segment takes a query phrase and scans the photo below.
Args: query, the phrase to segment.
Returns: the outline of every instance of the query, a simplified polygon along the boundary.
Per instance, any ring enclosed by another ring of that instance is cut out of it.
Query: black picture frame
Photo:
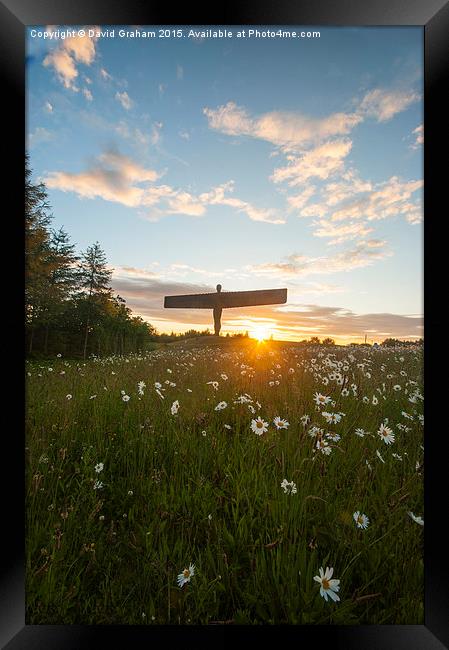
[[[22,406],[12,409],[8,398],[4,400],[3,457],[11,472],[3,492],[2,537],[7,547],[1,556],[0,593],[0,645],[7,650],[37,649],[98,648],[114,642],[130,648],[162,643],[180,643],[202,647],[240,640],[244,643],[279,643],[279,631],[286,643],[322,645],[331,643],[334,648],[375,650],[407,648],[411,650],[438,650],[449,647],[449,575],[446,562],[447,539],[443,533],[447,509],[445,484],[447,461],[442,449],[447,428],[443,423],[445,387],[436,383],[435,372],[440,365],[445,370],[443,346],[445,332],[443,320],[445,240],[439,232],[445,216],[443,192],[447,185],[447,153],[449,4],[440,0],[380,0],[373,2],[354,0],[303,0],[299,2],[255,0],[242,5],[236,2],[218,3],[207,12],[198,5],[175,11],[165,3],[137,0],[120,3],[116,0],[57,0],[3,0],[0,4],[0,55],[5,115],[3,125],[4,197],[10,200],[9,210],[4,209],[4,229],[7,223],[12,227],[4,248],[17,247],[12,267],[4,282],[4,304],[11,335],[16,334],[16,345],[7,345],[11,360],[5,366]],[[24,237],[22,220],[25,135],[25,26],[47,24],[237,25],[384,26],[416,25],[423,27],[425,49],[425,147],[424,151],[425,247],[424,263],[425,311],[426,460],[425,487],[425,625],[286,627],[281,630],[269,627],[207,626],[200,628],[109,626],[25,626],[24,505],[24,450],[23,421],[19,416],[24,406],[23,368],[16,357],[24,347],[23,279]]]

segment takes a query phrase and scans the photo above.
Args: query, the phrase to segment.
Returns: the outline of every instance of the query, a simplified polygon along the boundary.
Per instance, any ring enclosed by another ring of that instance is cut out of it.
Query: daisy
[[[72,399],[72,395],[71,394],[67,394],[66,397],[67,400],[71,400]]]
[[[95,471],[96,473],[100,473],[103,469],[104,468],[104,464],[100,462],[96,465],[95,466]]]
[[[138,387],[139,396],[140,395],[144,395],[144,389],[146,386],[146,385],[143,381],[139,381],[137,385]]]
[[[297,493],[297,489],[296,485],[293,481],[289,482],[284,478],[280,485],[283,489],[286,494],[293,494]]]
[[[287,429],[289,426],[289,422],[284,419],[282,419],[278,416],[276,416],[273,421],[277,429]]]
[[[394,442],[395,440],[395,436],[393,432],[390,428],[386,426],[382,423],[379,428],[378,432],[377,432],[379,436],[383,439],[384,443],[388,445]]]
[[[300,420],[304,427],[305,426],[310,422],[310,417],[308,414],[304,414],[306,415],[301,416]]]
[[[411,517],[414,522],[422,526],[424,525],[424,520],[420,517],[413,514],[415,513],[410,512],[406,513]]]
[[[320,450],[323,454],[328,455],[331,453],[332,449],[325,440],[319,438],[316,444],[316,449]]]
[[[360,437],[364,437],[366,434],[366,432],[361,428],[357,428],[354,433]]]
[[[268,422],[265,422],[260,416],[251,421],[251,430],[258,435],[261,435],[267,431],[269,426]]]
[[[190,582],[191,578],[195,573],[195,566],[194,564],[190,564],[188,568],[186,568],[178,575],[177,580],[179,587],[183,587],[184,583]]]
[[[340,599],[336,592],[339,591],[339,586],[340,580],[336,579],[331,579],[333,574],[333,568],[326,567],[326,571],[324,572],[322,566],[319,570],[319,576],[314,576],[314,580],[320,584],[320,595],[328,602],[328,596],[335,601],[339,601]]]
[[[130,399],[130,397],[128,395],[124,394],[123,396],[122,394],[122,399],[124,402],[128,402]]]
[[[361,513],[357,511],[353,513],[353,517],[355,521],[358,528],[365,529],[369,526],[369,519],[366,515]]]
[[[314,400],[315,402],[318,406],[327,404],[331,401],[331,397],[329,396],[325,396],[320,393],[316,392],[314,395]]]
[[[226,408],[227,406],[227,402],[223,401],[220,401],[215,408],[216,411],[222,410]]]
[[[174,401],[171,407],[171,414],[173,415],[177,414],[180,405],[178,400]]]

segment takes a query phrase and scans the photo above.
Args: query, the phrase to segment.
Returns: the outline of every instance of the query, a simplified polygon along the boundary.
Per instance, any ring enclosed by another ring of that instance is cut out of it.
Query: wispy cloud
[[[122,91],[124,92],[116,92],[115,97],[115,98],[122,106],[125,110],[129,110],[133,107],[133,102],[126,91]]]
[[[412,133],[415,137],[415,141],[410,145],[412,149],[419,149],[424,143],[424,126],[425,125],[421,124],[412,131]]]
[[[43,127],[36,127],[33,132],[28,135],[28,145],[31,149],[42,143],[47,142],[53,139],[54,135],[47,129]]]
[[[352,249],[327,256],[312,257],[296,254],[289,255],[285,261],[277,263],[265,263],[247,266],[246,269],[258,275],[267,275],[275,277],[287,277],[329,274],[350,271],[354,269],[368,266],[391,255],[391,251],[387,247],[387,242],[375,239],[358,242]]]
[[[80,89],[74,84],[79,74],[76,66],[80,63],[89,66],[93,63],[96,55],[96,38],[91,38],[87,36],[82,37],[77,35],[65,39],[60,42],[57,47],[47,54],[43,61],[44,67],[52,67],[55,71],[58,78],[65,88],[75,91]]]
[[[391,120],[396,114],[405,110],[412,104],[420,100],[421,96],[417,93],[413,91],[390,90],[377,88],[367,93],[362,100],[358,109],[361,115],[365,115],[374,118],[379,122],[383,122]]]
[[[156,221],[169,214],[183,214],[195,217],[202,216],[206,211],[207,206],[218,205],[226,205],[246,214],[251,220],[275,224],[285,223],[274,209],[256,207],[251,203],[230,195],[234,190],[234,182],[230,181],[197,196],[182,189],[176,189],[168,185],[156,185],[152,184],[162,175],[154,170],[145,168],[117,151],[110,150],[100,155],[87,171],[76,173],[58,171],[50,172],[45,179],[48,188],[74,192],[84,198],[98,198],[119,203],[128,207],[143,208],[152,208],[150,212],[146,212],[142,215],[150,221]]]
[[[287,181],[290,186],[296,186],[304,183],[309,179],[315,177],[319,179],[324,180],[342,170],[344,164],[344,160],[351,150],[352,144],[351,140],[347,139],[340,139],[329,141],[312,149],[300,156],[287,156],[288,165],[274,170],[271,179],[276,183]]]

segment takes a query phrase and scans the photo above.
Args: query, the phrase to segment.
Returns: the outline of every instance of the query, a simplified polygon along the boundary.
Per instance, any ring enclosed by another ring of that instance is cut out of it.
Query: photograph
[[[424,139],[424,43],[422,27],[197,26],[93,25],[28,25],[26,29],[25,280],[25,513],[26,517],[25,618],[27,625],[424,625],[423,147]]]

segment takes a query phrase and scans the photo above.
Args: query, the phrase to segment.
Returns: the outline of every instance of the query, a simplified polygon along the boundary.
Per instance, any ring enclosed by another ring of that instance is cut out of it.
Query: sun
[[[271,335],[271,334],[270,330],[265,327],[255,327],[251,332],[251,338],[253,338],[260,342],[267,340]]]

